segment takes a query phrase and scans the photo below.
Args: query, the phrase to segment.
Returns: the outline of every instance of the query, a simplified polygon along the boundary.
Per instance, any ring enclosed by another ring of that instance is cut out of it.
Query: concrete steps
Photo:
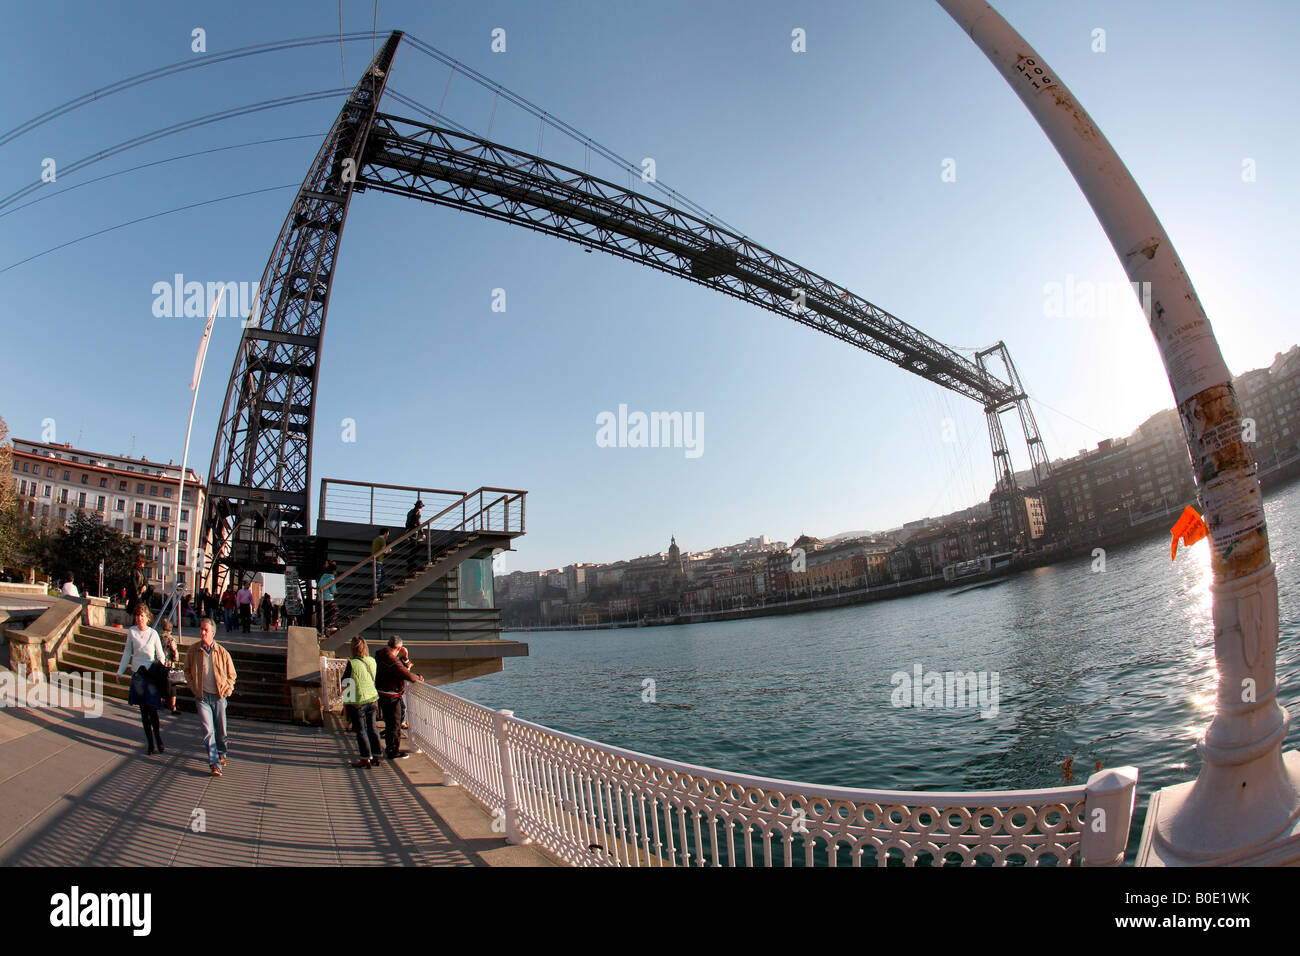
[[[259,653],[237,648],[229,650],[238,676],[235,691],[227,706],[229,715],[263,720],[290,721],[292,717],[288,687],[285,681],[285,657],[272,653]],[[123,630],[79,625],[60,658],[59,670],[70,673],[103,673],[105,697],[126,701],[129,694],[129,678],[116,676],[126,638]],[[196,708],[188,687],[177,687],[177,707],[191,712]]]

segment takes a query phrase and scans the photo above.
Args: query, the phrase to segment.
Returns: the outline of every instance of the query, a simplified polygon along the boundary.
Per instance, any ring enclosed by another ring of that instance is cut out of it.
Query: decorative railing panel
[[[510,842],[533,841],[567,863],[580,866],[666,866],[1115,865],[1122,861],[1136,795],[1137,771],[1131,767],[1096,773],[1085,785],[1037,790],[928,793],[826,787],[720,771],[615,748],[514,718],[510,711],[493,711],[440,690],[417,684],[408,693],[412,740],[503,822]]]

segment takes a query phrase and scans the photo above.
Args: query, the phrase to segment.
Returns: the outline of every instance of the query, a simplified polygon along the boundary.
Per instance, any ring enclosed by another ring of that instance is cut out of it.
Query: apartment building
[[[208,566],[198,538],[201,531],[205,485],[193,468],[186,469],[184,490],[180,488],[181,469],[178,465],[77,449],[68,444],[38,442],[14,438],[12,467],[15,491],[28,514],[37,520],[64,522],[77,511],[93,514],[137,543],[146,558],[146,569],[156,589],[172,583],[172,557],[179,545],[179,584],[192,591],[199,568]]]

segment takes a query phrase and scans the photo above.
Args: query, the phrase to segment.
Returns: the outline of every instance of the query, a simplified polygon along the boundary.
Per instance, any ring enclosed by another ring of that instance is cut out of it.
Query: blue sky
[[[312,475],[465,488],[492,485],[527,489],[529,528],[508,566],[533,569],[663,550],[672,534],[689,550],[765,534],[778,538],[890,526],[985,499],[993,473],[981,409],[872,356],[775,315],[634,264],[453,210],[368,193],[353,200],[327,324]],[[1054,459],[1128,431],[1173,401],[1157,353],[1109,244],[1065,167],[1006,83],[935,3],[397,4],[378,6],[379,30],[404,29],[487,74],[626,157],[655,159],[658,178],[780,254],[827,276],[951,346],[975,348],[1005,339],[1029,391]],[[1234,373],[1262,365],[1300,338],[1289,287],[1300,209],[1295,181],[1297,76],[1291,63],[1300,10],[1288,3],[1000,2],[996,4],[1073,90],[1133,171],[1184,259]],[[177,274],[201,281],[258,281],[294,190],[282,189],[132,225],[0,272],[0,411],[15,436],[37,438],[50,417],[60,442],[180,460],[190,395],[187,387],[202,320],[154,317],[152,286]],[[191,30],[204,28],[208,52],[339,30],[337,3],[217,4],[178,2],[115,8],[89,3],[27,4],[9,11],[0,51],[13,84],[0,118],[4,130],[71,98],[141,71],[191,57]],[[130,151],[41,188],[54,191],[112,171],[189,152],[294,135],[304,139],[216,153],[129,173],[0,217],[0,268],[84,234],[185,204],[300,181],[343,98],[213,124]],[[371,52],[368,42],[312,48],[199,69],[96,102],[0,147],[5,195],[38,178],[46,156],[62,166],[138,134],[228,107],[355,83]],[[486,133],[493,98],[408,47],[400,50],[391,85],[461,123]],[[597,447],[597,415],[620,406],[703,415],[703,451]],[[219,319],[200,395],[191,460],[205,476],[239,326]],[[502,106],[493,121],[493,138],[533,151],[537,121]],[[1060,316],[1047,303],[1050,283],[1101,293],[1110,309],[1076,301]],[[548,129],[541,152],[582,168],[584,151]],[[343,0],[344,30],[369,30],[374,4]],[[493,28],[506,30],[506,52],[490,51]],[[806,31],[806,53],[791,51],[793,29]],[[491,311],[495,288],[506,289],[506,312]],[[343,442],[343,419],[356,420],[356,442]],[[1106,52],[1093,52],[1095,28],[1106,30]],[[956,181],[942,181],[944,160],[956,160]],[[1017,425],[1008,434],[1023,466]],[[958,440],[942,441],[950,417]]]

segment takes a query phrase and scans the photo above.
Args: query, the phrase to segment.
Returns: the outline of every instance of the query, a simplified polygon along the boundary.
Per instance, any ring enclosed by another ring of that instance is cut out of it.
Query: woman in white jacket
[[[166,657],[159,635],[150,625],[151,613],[144,604],[140,602],[134,612],[135,625],[128,629],[126,641],[117,674],[132,673],[128,704],[140,706],[142,723],[150,756],[155,753],[155,741],[157,752],[165,753],[161,736],[157,708],[162,705],[163,696],[158,687],[156,674],[166,662]]]

